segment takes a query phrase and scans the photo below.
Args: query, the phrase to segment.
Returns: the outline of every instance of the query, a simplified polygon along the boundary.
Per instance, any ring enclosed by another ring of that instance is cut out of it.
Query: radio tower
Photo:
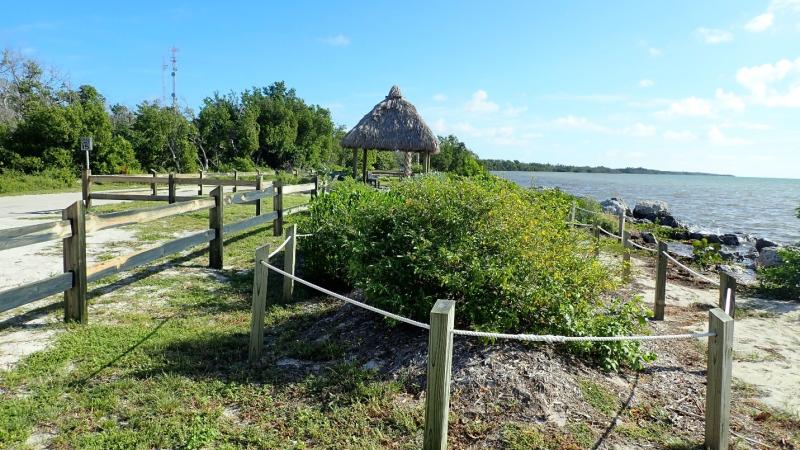
[[[163,106],[166,102],[166,72],[168,68],[165,57],[162,55],[161,74],[162,90],[161,103]]]
[[[176,92],[176,81],[177,63],[177,59],[176,57],[178,50],[174,45],[171,50],[171,55],[172,70],[171,74],[172,80],[172,106],[175,111],[179,110],[178,109],[178,102]]]

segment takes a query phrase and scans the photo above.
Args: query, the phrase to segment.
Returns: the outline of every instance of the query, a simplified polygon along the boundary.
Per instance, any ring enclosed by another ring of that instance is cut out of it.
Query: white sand
[[[754,312],[768,313],[776,317],[744,317],[736,320],[734,327],[734,351],[733,374],[734,378],[757,387],[762,401],[769,406],[800,416],[800,302],[757,299],[738,296],[737,301],[739,307],[753,308]],[[695,303],[717,304],[719,294],[716,288],[702,289],[667,282],[667,306],[666,321],[670,320],[669,305],[688,307]],[[655,278],[652,269],[647,268],[641,259],[633,258],[634,274],[633,286],[640,292],[646,302],[653,303]],[[707,313],[698,311],[696,323],[689,328],[693,331],[707,328]]]

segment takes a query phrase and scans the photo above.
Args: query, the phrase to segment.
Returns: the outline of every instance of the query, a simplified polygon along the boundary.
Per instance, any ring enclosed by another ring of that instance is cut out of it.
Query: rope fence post
[[[598,225],[594,224],[592,228],[594,237],[595,239],[595,252],[594,250],[595,257],[599,257],[600,253],[600,229]]]
[[[209,193],[215,200],[215,206],[209,209],[209,229],[215,229],[215,237],[209,242],[209,267],[216,269],[222,269],[223,265],[224,242],[223,237],[223,193],[222,186],[218,186]]]
[[[570,224],[571,226],[575,226],[576,216],[576,209],[577,205],[575,200],[574,202],[573,200],[570,213]]]
[[[624,240],[625,229],[626,219],[625,215],[625,211],[621,211],[619,215],[619,226],[618,224],[620,238]]]
[[[440,449],[447,449],[447,442],[450,390],[452,361],[455,302],[451,300],[437,300],[430,313],[430,325],[428,347],[427,382],[424,440],[423,448],[427,450]]]
[[[624,279],[629,280],[631,276],[631,254],[629,242],[630,237],[630,233],[626,231],[623,231],[622,236],[622,244],[623,248],[622,259],[623,260],[622,273]]]
[[[316,198],[319,194],[319,175],[317,172],[314,177],[314,189],[311,196],[312,198]]]
[[[296,250],[296,244],[297,224],[291,224],[286,231],[286,237],[288,240],[284,250],[284,271],[290,273],[291,275],[295,275]],[[283,301],[288,302],[292,299],[294,288],[294,279],[287,277],[283,277]]]
[[[283,233],[283,220],[284,216],[283,205],[283,186],[282,182],[277,180],[273,182],[274,191],[273,202],[273,211],[277,213],[277,217],[273,222],[273,236],[281,236]]]
[[[73,273],[72,287],[64,292],[64,316],[65,322],[77,322],[83,324],[87,323],[88,319],[87,290],[87,273],[85,239],[85,210],[82,202],[77,201],[62,211],[62,219],[71,221],[72,235],[63,239],[63,269],[65,273],[69,272]]]
[[[270,250],[270,243],[256,249],[255,254],[255,262],[252,295],[251,316],[251,328],[248,361],[253,363],[259,360],[263,353],[264,335],[264,320],[266,307],[268,282],[268,268],[262,263],[267,261]]]
[[[263,177],[259,172],[256,179],[256,191],[263,191]],[[262,199],[258,198],[255,202],[255,215],[260,217],[262,206]]]
[[[238,170],[234,170],[234,181],[238,181],[239,179],[239,177]],[[232,189],[232,192],[236,193],[238,191],[238,187],[235,183]]]
[[[720,269],[719,274],[720,278],[719,291],[719,307],[723,309],[731,318],[735,318],[737,279],[730,274]],[[727,293],[729,288],[731,292],[730,297],[730,304],[727,306]]]
[[[153,196],[157,195],[157,186],[155,182],[150,183],[151,193]],[[157,172],[154,168],[149,171],[152,173],[152,177],[155,178],[157,177]]]
[[[82,173],[82,197],[84,205],[86,209],[90,208],[91,204],[90,188],[91,182],[91,170],[83,168]]]
[[[667,265],[667,258],[666,253],[668,248],[666,242],[658,242],[658,252],[656,268],[656,281],[655,290],[654,313],[654,320],[664,320],[666,299]]]
[[[715,308],[709,311],[709,331],[716,334],[708,338],[707,363],[707,381],[705,415],[705,448],[713,450],[728,450],[730,435],[731,372],[732,368],[734,320],[720,308]]]
[[[168,203],[172,204],[175,203],[176,192],[175,189],[175,174],[171,172],[170,172],[168,176]]]
[[[204,172],[205,171],[201,170],[199,172],[199,177],[200,181],[198,185],[198,195],[202,196],[203,194],[203,184]]]

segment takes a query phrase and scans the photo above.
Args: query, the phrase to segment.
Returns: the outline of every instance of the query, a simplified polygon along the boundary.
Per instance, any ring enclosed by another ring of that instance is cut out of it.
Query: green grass
[[[580,389],[585,401],[591,405],[594,409],[607,415],[613,415],[619,409],[620,403],[617,397],[610,391],[601,385],[587,379],[583,379],[578,381]]]

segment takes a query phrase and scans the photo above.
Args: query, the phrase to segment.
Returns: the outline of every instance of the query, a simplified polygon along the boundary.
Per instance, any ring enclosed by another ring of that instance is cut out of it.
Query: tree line
[[[515,160],[489,159],[479,160],[483,166],[488,170],[495,171],[517,171],[540,172],[559,172],[592,173],[627,174],[659,174],[682,175],[717,175],[708,173],[696,172],[670,171],[665,171],[650,169],[639,167],[613,168],[602,166],[581,166],[541,163],[528,163]]]
[[[105,98],[93,86],[83,85],[73,89],[65,78],[35,61],[5,49],[0,64],[0,169],[32,173],[47,169],[76,172],[85,159],[80,147],[80,136],[92,136],[91,169],[96,173],[131,173],[151,170],[186,172],[201,170],[253,169],[257,166],[283,167],[287,166],[316,167],[345,162],[349,153],[338,146],[345,129],[335,125],[328,110],[318,105],[308,104],[283,82],[276,82],[266,87],[248,89],[241,93],[215,94],[205,99],[197,115],[188,109],[178,110],[155,101],[143,101],[133,109],[121,104],[108,105]]]

